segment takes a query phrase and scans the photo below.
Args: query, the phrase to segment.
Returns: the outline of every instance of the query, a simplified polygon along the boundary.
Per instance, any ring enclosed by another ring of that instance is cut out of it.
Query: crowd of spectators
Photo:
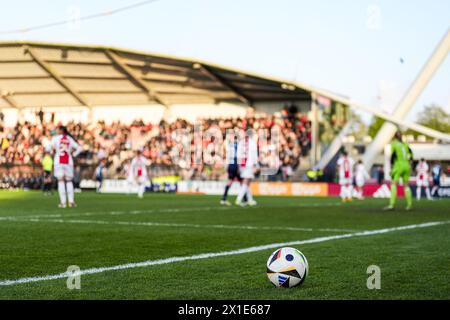
[[[35,189],[40,189],[43,184],[43,176],[38,174],[28,173],[21,173],[17,172],[13,173],[6,173],[6,172],[0,176],[0,189],[22,189],[26,190]]]
[[[22,172],[19,170],[2,170],[0,173],[0,189],[20,190],[42,190],[44,183],[44,176],[40,170],[26,170],[26,172]],[[75,175],[73,180],[75,191],[80,190],[80,184],[79,167],[75,169]],[[52,185],[52,189],[57,189],[57,182],[54,178]]]
[[[162,121],[158,124],[145,123],[141,119],[127,125],[120,122],[106,123],[102,121],[90,124],[70,122],[66,124],[68,130],[84,149],[75,163],[81,168],[81,178],[92,179],[93,170],[100,160],[105,159],[107,164],[105,176],[111,178],[125,178],[130,159],[134,156],[134,150],[142,149],[144,155],[151,161],[150,174],[154,176],[171,175],[179,175],[183,179],[217,180],[226,178],[225,158],[225,143],[217,144],[214,137],[208,137],[208,132],[220,132],[224,142],[227,129],[239,128],[245,130],[252,129],[256,132],[262,132],[265,128],[267,133],[276,128],[280,134],[278,142],[279,158],[276,165],[278,169],[273,178],[279,180],[289,180],[299,164],[300,158],[308,154],[311,141],[311,126],[305,115],[293,114],[285,110],[277,116],[253,116],[244,118],[212,119],[199,120],[195,125],[179,118],[171,123]],[[17,166],[30,166],[38,169],[42,159],[59,124],[54,121],[44,122],[42,115],[36,123],[25,122],[19,123],[13,128],[6,128],[0,125],[0,166],[10,168]],[[201,128],[203,135],[201,142],[204,150],[214,149],[200,155],[202,161],[193,161],[196,156],[194,144],[196,128]],[[269,157],[269,149],[274,145],[260,145],[260,162],[262,166],[274,166]],[[191,154],[186,157],[185,150],[180,147],[186,137],[192,137]],[[26,178],[18,176],[8,175],[22,181]]]

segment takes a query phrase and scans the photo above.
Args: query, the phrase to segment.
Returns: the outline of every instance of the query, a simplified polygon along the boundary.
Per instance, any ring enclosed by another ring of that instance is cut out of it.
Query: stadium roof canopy
[[[121,105],[140,105],[157,103],[162,105],[228,102],[250,105],[260,102],[303,101],[310,101],[312,89],[298,84],[232,69],[204,62],[154,54],[100,46],[87,46],[33,42],[0,42],[0,107],[82,106]]]

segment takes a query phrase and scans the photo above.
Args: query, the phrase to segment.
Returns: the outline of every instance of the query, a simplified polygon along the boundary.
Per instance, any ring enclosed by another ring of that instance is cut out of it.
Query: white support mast
[[[402,120],[404,119],[432,77],[435,72],[447,56],[450,49],[450,29],[448,29],[446,34],[437,47],[429,59],[398,105],[393,113],[393,117]],[[372,142],[368,147],[364,155],[363,161],[366,168],[370,168],[373,164],[374,159],[383,149],[386,144],[388,144],[396,132],[397,128],[392,122],[385,122]]]

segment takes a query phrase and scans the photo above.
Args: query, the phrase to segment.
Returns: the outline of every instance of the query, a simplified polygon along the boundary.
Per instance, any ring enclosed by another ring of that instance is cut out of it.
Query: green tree
[[[368,129],[368,135],[374,138],[382,126],[385,122],[385,120],[381,118],[374,116],[370,125]]]
[[[450,133],[450,114],[445,111],[442,107],[433,104],[428,106],[425,106],[424,110],[417,115],[417,123],[435,130],[445,133]]]
[[[442,107],[433,104],[431,105],[425,106],[423,110],[417,115],[416,120],[417,123],[432,129],[445,133],[450,133],[450,114],[445,111]],[[368,129],[368,133],[373,139],[381,127],[385,122],[385,120],[378,117],[374,117]],[[421,134],[408,128],[404,134],[411,134],[416,137]]]
[[[364,122],[359,114],[351,110],[349,110],[348,115],[348,121],[353,120],[354,122],[353,130],[352,130],[351,134],[355,137],[356,141],[362,141],[365,136],[368,135],[368,128],[366,124]]]

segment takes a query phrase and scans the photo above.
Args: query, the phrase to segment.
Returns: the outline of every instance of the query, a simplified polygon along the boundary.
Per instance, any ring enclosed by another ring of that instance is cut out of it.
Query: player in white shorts
[[[357,192],[357,195],[358,199],[364,199],[363,194],[363,188],[365,184],[366,179],[369,179],[370,177],[364,166],[363,162],[359,159],[355,167],[355,180]]]
[[[423,187],[425,188],[425,192],[428,200],[432,200],[432,199],[429,187],[429,167],[423,157],[418,163],[416,167],[416,183],[417,187],[416,192],[416,196],[417,200],[420,200],[421,196],[421,188]]]
[[[257,204],[255,200],[253,199],[250,187],[250,183],[255,176],[254,175],[259,166],[258,161],[258,152],[257,145],[253,137],[253,133],[250,129],[246,134],[244,138],[238,143],[237,150],[239,166],[239,171],[242,182],[236,201],[236,205],[244,206],[246,205],[243,201],[245,195],[247,198],[247,205],[253,206]]]
[[[352,201],[353,183],[353,172],[354,160],[348,156],[347,151],[343,150],[340,157],[337,162],[339,173],[340,195],[343,202]]]
[[[76,157],[82,150],[80,146],[69,134],[65,126],[58,126],[58,135],[52,138],[51,143],[51,147],[54,154],[54,175],[58,181],[58,191],[60,199],[59,208],[65,208],[68,201],[69,207],[75,207],[73,182],[72,182],[74,174],[74,168],[73,157]]]
[[[136,156],[132,159],[129,170],[129,174],[128,181],[134,183],[138,185],[138,197],[143,199],[144,192],[149,179],[148,178],[147,166],[150,164],[148,159],[142,155],[142,150],[136,150]]]

